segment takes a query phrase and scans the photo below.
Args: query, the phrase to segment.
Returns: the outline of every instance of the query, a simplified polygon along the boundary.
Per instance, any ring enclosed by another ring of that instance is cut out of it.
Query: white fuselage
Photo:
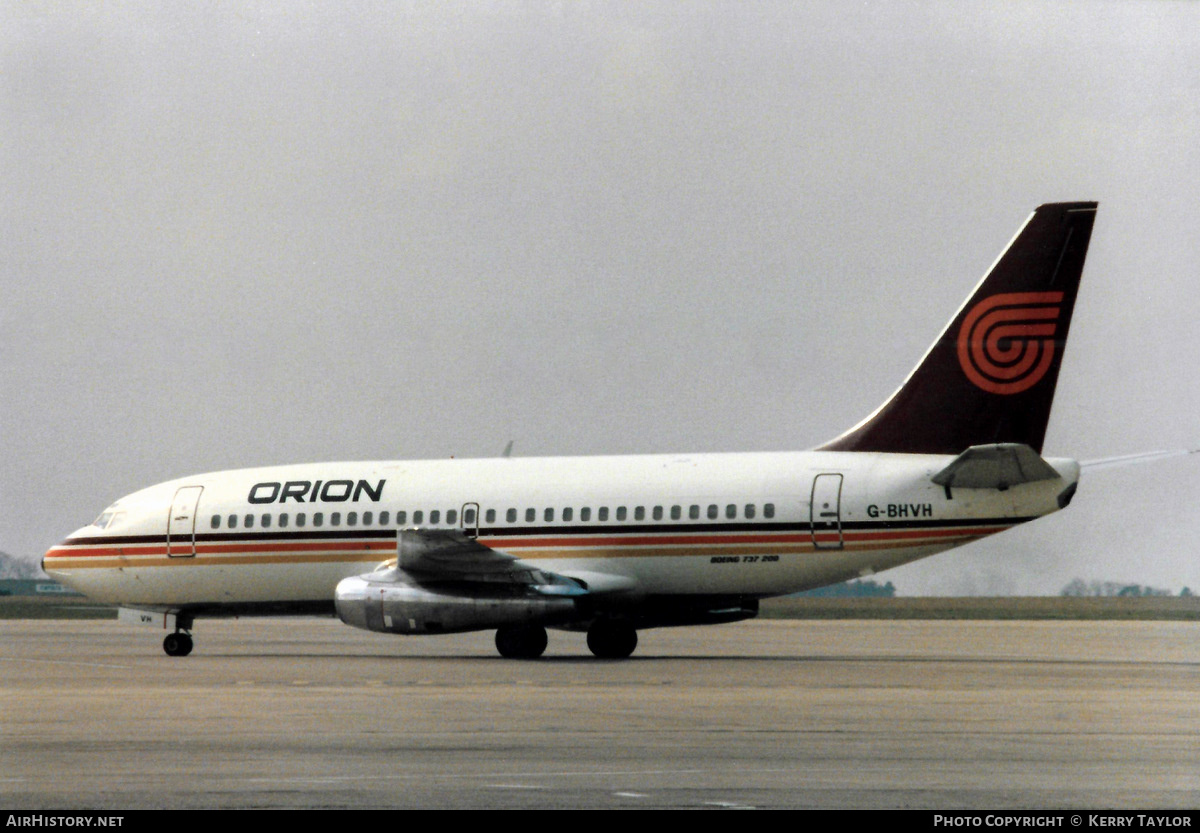
[[[332,602],[336,584],[396,556],[397,528],[464,529],[481,543],[556,574],[581,578],[590,588],[643,595],[701,595],[763,597],[788,593],[876,572],[972,541],[1059,509],[1059,498],[1079,477],[1074,460],[1049,460],[1061,477],[1000,489],[945,489],[929,480],[954,457],[856,452],[755,453],[332,463],[236,470],[181,478],[125,496],[106,511],[103,524],[81,528],[45,554],[44,567],[51,576],[101,602],[161,610],[261,609],[287,613],[289,607]]]

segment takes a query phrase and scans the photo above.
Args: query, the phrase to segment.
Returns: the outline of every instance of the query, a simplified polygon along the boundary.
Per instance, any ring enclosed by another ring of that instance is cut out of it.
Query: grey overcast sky
[[[0,3],[0,258],[4,268],[0,326],[0,550],[31,559],[123,494],[164,479],[215,469],[312,460],[495,456],[511,438],[519,455],[811,448],[857,422],[895,388],[1031,210],[1043,201],[1101,201],[1045,452],[1082,459],[1200,444],[1198,221],[1200,170],[1200,4],[1184,2],[650,2]],[[887,574],[903,594],[1054,593],[1074,577],[1200,589],[1200,456],[1087,476],[1068,512]]]

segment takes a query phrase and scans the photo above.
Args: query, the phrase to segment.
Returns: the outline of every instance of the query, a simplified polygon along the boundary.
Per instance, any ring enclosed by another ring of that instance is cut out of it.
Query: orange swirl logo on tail
[[[998,293],[977,303],[967,314],[958,335],[957,350],[961,367],[970,381],[983,390],[995,394],[1015,394],[1025,391],[1040,381],[1049,369],[1054,356],[1057,323],[1063,292]]]

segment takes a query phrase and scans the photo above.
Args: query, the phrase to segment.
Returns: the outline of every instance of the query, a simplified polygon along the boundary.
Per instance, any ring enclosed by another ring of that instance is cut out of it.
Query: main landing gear
[[[544,653],[548,643],[548,636],[545,628],[538,625],[506,625],[499,628],[496,633],[495,642],[498,651],[503,657],[511,659],[536,659]]]
[[[186,656],[191,653],[193,646],[193,641],[191,635],[182,631],[178,631],[165,637],[163,643],[163,648],[166,654],[170,656]]]
[[[637,644],[637,634],[635,629],[627,623],[609,620],[598,620],[592,624],[587,633],[587,645],[596,657],[604,659],[626,659],[633,653]],[[504,625],[497,630],[495,640],[496,647],[501,656],[511,659],[535,659],[543,655],[548,643],[546,628],[538,625]]]
[[[589,648],[596,657],[604,659],[624,659],[629,657],[637,646],[637,632],[632,626],[623,622],[607,620],[596,620],[589,629],[587,635],[587,643]]]

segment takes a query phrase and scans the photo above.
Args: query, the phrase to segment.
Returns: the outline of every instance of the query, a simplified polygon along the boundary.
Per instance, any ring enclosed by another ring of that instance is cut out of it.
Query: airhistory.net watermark
[[[125,816],[92,815],[58,815],[38,813],[25,813],[21,814],[7,814],[6,827],[72,827],[95,828],[121,827]]]

